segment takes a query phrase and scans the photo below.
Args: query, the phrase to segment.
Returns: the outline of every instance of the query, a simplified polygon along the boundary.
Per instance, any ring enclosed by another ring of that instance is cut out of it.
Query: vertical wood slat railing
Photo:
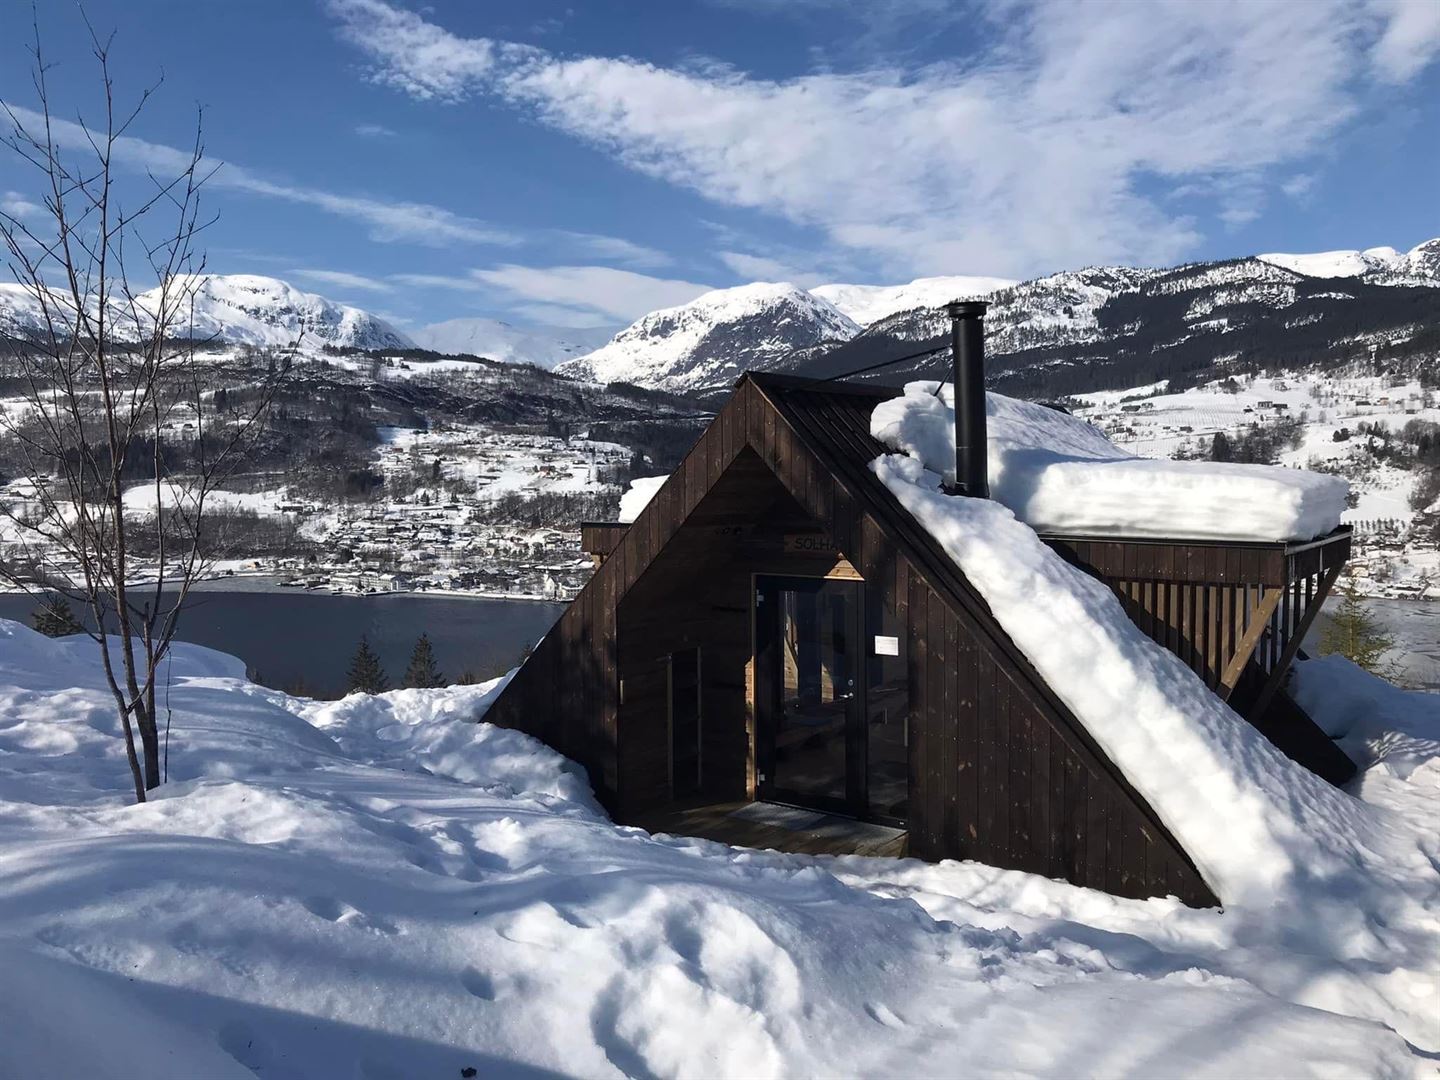
[[[1152,638],[1180,658],[1223,699],[1229,699],[1251,664],[1264,676],[1264,686],[1246,713],[1258,717],[1280,686],[1324,600],[1349,555],[1349,530],[1345,529],[1306,544],[1229,545],[1051,536],[1045,538],[1065,557],[1108,583],[1135,622]]]

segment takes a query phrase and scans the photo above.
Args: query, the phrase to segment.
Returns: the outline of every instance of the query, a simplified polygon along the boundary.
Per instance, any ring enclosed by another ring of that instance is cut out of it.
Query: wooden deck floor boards
[[[797,829],[757,819],[757,815],[743,812],[759,804],[736,801],[717,803],[681,803],[641,816],[629,822],[650,832],[705,838],[734,846],[801,854],[851,854],[886,857],[904,857],[908,851],[908,834],[900,830],[881,827],[841,817],[800,811],[793,820],[813,819]]]

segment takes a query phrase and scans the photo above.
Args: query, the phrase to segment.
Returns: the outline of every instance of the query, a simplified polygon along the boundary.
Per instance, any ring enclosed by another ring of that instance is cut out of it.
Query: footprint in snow
[[[495,1001],[497,996],[497,990],[493,977],[473,967],[468,967],[460,974],[460,980],[465,989],[474,996],[484,1001]]]
[[[371,930],[386,934],[393,934],[399,932],[395,925],[381,918],[369,915],[335,898],[321,896],[302,899],[303,906],[312,914],[322,919],[336,924]]]

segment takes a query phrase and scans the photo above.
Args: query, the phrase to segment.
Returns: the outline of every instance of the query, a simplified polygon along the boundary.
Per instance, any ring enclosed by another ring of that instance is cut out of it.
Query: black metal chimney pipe
[[[987,453],[986,404],[984,384],[984,317],[989,305],[984,301],[952,301],[944,307],[952,322],[952,356],[955,397],[956,449],[956,479],[951,493],[980,498],[989,498]]]

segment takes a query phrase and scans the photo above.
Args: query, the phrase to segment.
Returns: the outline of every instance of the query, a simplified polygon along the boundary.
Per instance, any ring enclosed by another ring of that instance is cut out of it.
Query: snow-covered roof
[[[1095,426],[1057,410],[992,393],[987,395],[988,463],[991,495],[1039,531],[1111,536],[1246,541],[1305,540],[1336,529],[1346,506],[1347,481],[1327,474],[1247,464],[1162,460],[1136,457],[1115,446]],[[913,457],[947,480],[954,479],[955,427],[952,386],[919,381],[906,386],[904,395],[877,405],[872,416],[871,433],[885,445]]]

